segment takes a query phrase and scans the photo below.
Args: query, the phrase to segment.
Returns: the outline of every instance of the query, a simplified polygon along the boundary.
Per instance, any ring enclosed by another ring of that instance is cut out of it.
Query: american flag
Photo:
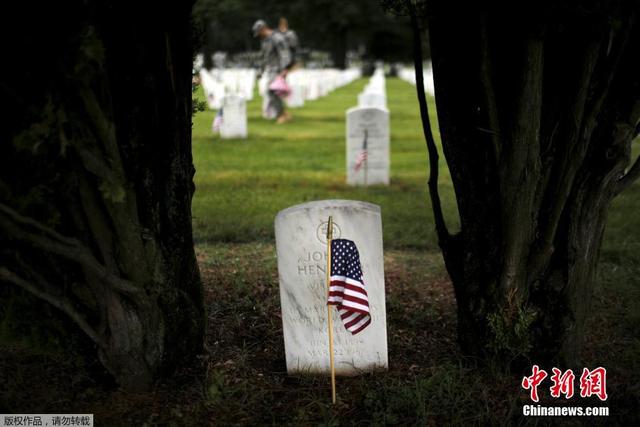
[[[355,172],[357,172],[367,160],[368,153],[367,146],[367,130],[365,129],[364,133],[364,137],[362,149],[358,155],[354,168]]]
[[[371,322],[370,312],[367,293],[364,284],[358,250],[354,242],[346,239],[334,239],[331,243],[331,272],[328,305],[336,305],[345,328],[354,335],[366,328]]]
[[[223,110],[224,109],[220,108],[217,113],[214,119],[212,129],[214,133],[219,131],[221,126],[223,122]]]

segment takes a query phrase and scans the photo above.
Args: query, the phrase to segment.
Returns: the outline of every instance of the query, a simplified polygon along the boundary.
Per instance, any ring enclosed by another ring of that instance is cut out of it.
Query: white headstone
[[[212,73],[203,68],[199,71],[200,77],[200,81],[203,87],[209,108],[212,109],[219,109],[222,104],[222,100],[224,96],[224,85],[215,79]]]
[[[319,85],[317,81],[317,77],[312,77],[309,82],[309,89],[307,93],[307,99],[313,101],[313,100],[317,100],[320,96],[320,89]]]
[[[365,285],[368,295],[372,323],[355,336],[347,332],[335,308],[331,308],[334,331],[334,361],[337,375],[355,375],[364,372],[388,368],[381,212],[379,206],[364,202],[343,200],[324,200],[293,206],[278,213],[275,224],[283,328],[287,369],[288,373],[330,373],[327,324],[326,251],[326,232],[328,217],[333,216],[334,225],[333,232],[334,238],[344,238],[354,241],[359,251]]]
[[[291,93],[287,99],[287,105],[292,108],[296,108],[304,106],[304,88],[299,84],[291,84]]]
[[[231,95],[232,96],[225,96],[223,100],[223,119],[220,128],[220,135],[222,139],[235,138],[247,138],[247,121],[246,102],[243,97]]]
[[[386,108],[386,98],[384,94],[371,92],[365,92],[358,95],[358,107],[365,107]]]
[[[387,109],[353,107],[346,112],[346,151],[347,185],[360,185],[389,184],[390,166],[390,154],[389,113]],[[358,158],[364,148],[366,137],[367,160],[356,169]]]

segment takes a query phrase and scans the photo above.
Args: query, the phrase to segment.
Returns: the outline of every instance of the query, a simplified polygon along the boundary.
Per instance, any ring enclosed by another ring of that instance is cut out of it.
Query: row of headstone
[[[219,131],[221,139],[235,138],[246,138],[248,133],[246,102],[252,99],[256,81],[255,69],[233,69],[223,70],[215,69],[211,71],[201,68],[200,77],[205,93],[209,107],[218,111],[212,126],[214,133]],[[317,99],[328,94],[332,91],[351,82],[360,76],[360,69],[341,70],[333,69],[321,70],[295,70],[288,75],[287,79],[292,89],[292,94],[286,99],[290,107],[302,107],[305,101]],[[266,102],[267,82],[265,78],[261,78],[259,84],[259,90],[263,97],[263,115],[267,114]]]
[[[199,72],[200,80],[200,84],[202,85],[207,103],[209,108],[215,110],[219,109],[222,105],[222,101],[225,95],[225,85],[209,71],[202,67]]]
[[[435,96],[435,91],[433,77],[433,70],[431,61],[427,61],[423,67],[423,79],[425,88],[425,92],[432,96]],[[398,72],[398,77],[403,80],[413,85],[416,85],[416,81],[415,70],[413,67],[403,67]]]
[[[358,96],[358,107],[366,107],[387,108],[386,101],[386,93],[384,72],[382,68],[377,68],[374,72],[368,83],[363,90]]]
[[[226,93],[229,94],[241,95],[248,101],[253,99],[256,80],[256,69],[225,69],[219,71],[221,81],[222,81],[225,86]]]
[[[346,168],[347,184],[360,186],[379,185],[388,185],[390,180],[390,139],[389,112],[386,106],[386,95],[384,73],[381,68],[377,68],[364,90],[358,97],[358,106],[348,109],[346,113]]]
[[[287,75],[287,82],[291,89],[291,93],[285,100],[287,104],[290,108],[298,108],[304,106],[305,102],[316,100],[327,95],[337,88],[347,85],[356,79],[360,77],[361,73],[360,69],[355,68],[346,70],[330,69],[298,69],[291,72]],[[267,105],[267,90],[268,82],[265,75],[258,82],[259,92],[263,98],[263,107]],[[267,109],[263,108],[263,116],[269,119]]]
[[[208,70],[200,67],[199,74],[209,108],[218,111],[211,126],[214,133],[219,132],[221,139],[235,139],[246,138],[248,133],[246,102],[253,98],[256,80],[256,73],[254,69],[217,69]]]
[[[233,69],[223,70],[215,69],[211,71],[201,68],[200,77],[209,107],[219,111],[212,125],[214,133],[219,131],[221,138],[247,138],[247,129],[246,102],[252,99],[256,80],[255,69]],[[360,69],[354,69],[342,70],[332,69],[322,70],[297,70],[290,73],[287,79],[293,91],[287,100],[290,107],[299,107],[304,105],[305,101],[317,99],[328,94],[332,91],[351,82],[360,76]],[[259,82],[259,91],[263,97],[263,116],[267,117],[268,111],[266,107],[267,99],[267,83],[266,78],[261,78]]]
[[[252,99],[254,91],[256,79],[256,73],[254,69],[218,69],[208,70],[202,67],[199,72],[201,83],[205,92],[207,102],[210,109],[218,110],[222,106],[224,97],[230,95],[241,96],[248,101]]]

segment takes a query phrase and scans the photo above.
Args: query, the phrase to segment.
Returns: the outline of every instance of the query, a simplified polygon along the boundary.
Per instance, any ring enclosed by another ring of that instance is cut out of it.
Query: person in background
[[[285,38],[281,33],[270,28],[265,21],[260,19],[255,22],[252,28],[254,37],[259,37],[261,40],[261,46],[262,60],[261,73],[264,73],[269,86],[279,77],[285,78],[293,63],[290,49]],[[285,110],[285,106],[281,97],[274,91],[268,88],[268,108],[272,108],[275,112],[276,122],[281,124],[291,120],[291,114]]]
[[[289,28],[288,21],[284,16],[279,19],[278,31],[284,36],[289,48],[291,52],[292,62],[291,68],[295,66],[298,62],[298,56],[297,58],[299,43],[298,36],[294,31]]]

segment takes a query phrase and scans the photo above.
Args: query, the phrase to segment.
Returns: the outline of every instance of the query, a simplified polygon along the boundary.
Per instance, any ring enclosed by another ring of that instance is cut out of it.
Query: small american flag
[[[212,129],[214,133],[219,131],[221,126],[223,122],[223,110],[224,109],[220,108],[217,113],[214,119]]]
[[[354,242],[346,239],[334,239],[331,243],[331,272],[328,305],[336,305],[345,328],[354,335],[362,331],[371,323],[371,319],[368,298],[363,279],[358,250]]]
[[[354,168],[355,172],[358,172],[359,170],[362,166],[367,160],[368,153],[367,146],[367,130],[365,129],[364,133],[364,137],[362,149],[358,155]]]

